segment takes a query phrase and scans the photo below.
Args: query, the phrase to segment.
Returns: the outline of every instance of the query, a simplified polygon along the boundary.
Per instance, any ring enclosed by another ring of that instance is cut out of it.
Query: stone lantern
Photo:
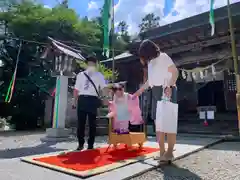
[[[47,140],[47,141],[51,140],[55,141],[60,140],[60,141],[69,139],[70,131],[65,128],[65,123],[67,110],[68,100],[68,78],[72,78],[75,76],[74,71],[76,67],[78,61],[85,60],[80,51],[70,47],[62,43],[51,38],[48,39],[52,42],[51,43],[41,57],[47,59],[51,64],[51,75],[56,78],[56,87],[54,105],[52,124],[52,128],[46,129],[46,137],[42,140]]]

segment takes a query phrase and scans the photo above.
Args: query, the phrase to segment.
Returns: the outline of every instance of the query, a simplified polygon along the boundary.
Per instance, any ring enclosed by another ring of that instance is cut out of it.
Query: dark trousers
[[[88,145],[89,147],[93,147],[95,141],[96,131],[96,114],[90,112],[80,111],[78,113],[78,124],[77,135],[79,146],[83,146],[85,141],[84,139],[85,135],[85,132],[86,122],[88,118],[89,130],[89,134]]]
[[[88,118],[89,132],[88,147],[93,147],[95,139],[96,133],[96,126],[97,106],[98,98],[94,96],[82,96],[80,95],[78,99],[78,111],[77,109],[78,115],[78,123],[77,134],[78,142],[80,147],[84,145],[85,139],[84,141],[85,134],[85,132],[86,122]]]
[[[130,132],[143,132],[143,125],[131,125],[130,123],[129,128]]]

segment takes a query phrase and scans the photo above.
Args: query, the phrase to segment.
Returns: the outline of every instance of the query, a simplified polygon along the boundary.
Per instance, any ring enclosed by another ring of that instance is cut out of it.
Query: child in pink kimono
[[[132,95],[128,94],[129,93],[124,92],[124,86],[121,84],[116,84],[113,88],[114,97],[113,95],[113,101],[109,103],[110,114],[106,115],[110,118],[113,118],[113,128],[115,133],[120,134],[128,134],[129,132],[129,122],[134,125],[138,125],[143,123],[143,120],[141,115],[141,111],[139,105],[139,99],[137,98],[132,98]]]

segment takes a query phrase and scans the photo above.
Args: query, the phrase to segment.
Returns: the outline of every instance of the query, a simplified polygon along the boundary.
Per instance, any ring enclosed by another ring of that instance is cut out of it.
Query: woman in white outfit
[[[149,40],[144,40],[141,44],[139,49],[139,53],[141,64],[148,67],[148,79],[144,85],[133,95],[138,97],[143,92],[149,87],[153,88],[152,89],[152,119],[156,120],[156,116],[157,102],[162,100],[163,93],[169,98],[172,103],[177,103],[177,92],[176,83],[178,76],[178,70],[170,57],[165,53],[160,51],[160,47],[153,42]],[[167,161],[172,160],[173,156],[173,152],[174,146],[176,142],[176,138],[177,130],[173,133],[163,132],[157,131],[156,133],[158,141],[160,148],[160,161]],[[165,152],[165,134],[167,134],[168,149]],[[177,120],[172,126],[177,126]],[[160,128],[156,128],[156,130]],[[168,119],[165,120],[168,121]]]

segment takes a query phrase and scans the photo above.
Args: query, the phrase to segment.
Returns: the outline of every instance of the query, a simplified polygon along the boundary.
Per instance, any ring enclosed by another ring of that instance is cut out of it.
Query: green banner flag
[[[210,0],[210,9],[209,18],[209,22],[211,26],[211,36],[213,36],[215,32],[215,27],[214,12],[214,0]]]
[[[110,40],[111,32],[113,24],[113,7],[112,0],[105,0],[103,10],[103,30],[104,34],[103,47],[103,52],[105,55],[105,56],[109,57],[110,51]]]

